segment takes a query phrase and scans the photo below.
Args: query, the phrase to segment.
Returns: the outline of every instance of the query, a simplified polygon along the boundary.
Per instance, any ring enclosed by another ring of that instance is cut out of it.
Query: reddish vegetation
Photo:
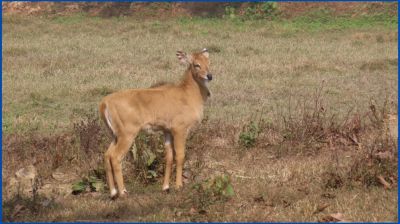
[[[194,2],[184,3],[180,2],[166,3],[159,2],[146,3],[114,2],[102,2],[98,3],[94,2],[70,2],[66,3],[62,2],[2,2],[2,8],[4,13],[32,14],[52,14],[63,15],[80,12],[84,12],[94,16],[105,16],[103,17],[127,15],[138,15],[144,17],[160,17],[161,14],[165,17],[186,16],[222,16],[226,6],[231,6],[237,8],[241,11],[253,3],[218,3],[214,2],[206,3]],[[389,3],[377,2],[373,3],[355,2],[278,2],[278,8],[284,17],[290,17],[303,15],[312,11],[321,10],[325,9],[337,15],[342,15],[344,14],[353,16],[371,12],[383,12],[392,14],[396,14],[397,10],[397,3]]]

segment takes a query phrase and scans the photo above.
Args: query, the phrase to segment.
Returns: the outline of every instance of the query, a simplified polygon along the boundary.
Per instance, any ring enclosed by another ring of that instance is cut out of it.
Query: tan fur
[[[186,63],[188,67],[181,82],[177,85],[171,84],[165,85],[161,85],[146,89],[135,89],[120,91],[104,97],[99,106],[100,113],[103,120],[112,132],[115,138],[109,147],[105,154],[105,164],[107,180],[112,196],[116,197],[115,183],[116,183],[119,196],[123,196],[126,192],[121,169],[121,161],[129,149],[139,131],[144,129],[159,130],[164,132],[165,138],[165,155],[166,163],[163,190],[169,189],[169,181],[171,173],[173,156],[173,150],[175,150],[176,170],[176,188],[182,187],[182,171],[185,154],[185,143],[190,129],[197,123],[201,121],[203,114],[203,106],[210,93],[206,85],[207,80],[209,73],[209,62],[207,49],[201,52],[192,54],[188,56],[182,52],[177,53],[178,58],[181,62]],[[173,140],[173,144],[170,144],[169,138]]]

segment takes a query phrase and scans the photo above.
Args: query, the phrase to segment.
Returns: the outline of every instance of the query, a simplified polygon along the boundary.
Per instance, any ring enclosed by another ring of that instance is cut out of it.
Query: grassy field
[[[296,100],[309,96],[324,80],[327,105],[332,112],[344,114],[351,108],[362,111],[367,109],[371,99],[381,102],[386,99],[395,104],[397,97],[397,25],[392,18],[341,20],[327,22],[300,20],[292,22],[275,22],[257,21],[239,22],[216,19],[196,20],[183,19],[176,21],[140,21],[130,18],[103,19],[75,16],[50,19],[42,18],[5,17],[3,23],[3,87],[3,133],[30,132],[57,132],[70,128],[71,122],[91,109],[96,109],[99,101],[104,94],[120,89],[146,87],[159,80],[176,81],[180,79],[185,68],[179,65],[175,56],[175,50],[193,51],[208,47],[212,56],[212,71],[216,76],[211,88],[214,94],[206,108],[206,115],[213,119],[223,118],[241,120],[251,115],[254,110],[265,107],[265,118],[271,118],[275,107],[285,108],[289,96]],[[397,104],[390,108],[395,111]]]
[[[9,199],[3,202],[3,220],[60,221],[317,221],[333,213],[342,213],[347,221],[397,221],[397,185],[385,190],[375,179],[377,175],[397,178],[397,144],[378,123],[384,123],[386,114],[397,114],[398,79],[397,18],[382,14],[351,17],[332,17],[319,13],[288,20],[192,19],[183,18],[160,21],[124,17],[107,19],[82,15],[55,17],[3,16],[3,108],[3,189],[7,178],[23,165],[36,162],[41,179],[49,179],[55,167],[85,175],[91,168],[101,166],[101,157],[109,140],[103,132],[97,129],[98,122],[90,126],[90,121],[97,118],[97,106],[102,96],[117,90],[129,88],[145,88],[158,81],[179,81],[185,68],[180,65],[175,57],[176,50],[196,51],[206,47],[210,50],[211,70],[215,78],[210,85],[212,95],[205,108],[206,121],[193,133],[188,144],[188,160],[185,168],[195,176],[182,191],[162,194],[160,180],[149,183],[134,177],[135,172],[126,160],[125,174],[130,192],[128,199],[121,201],[110,201],[105,193],[70,195],[65,198],[53,197],[49,206],[43,206],[40,199]],[[207,179],[216,177],[227,173],[236,194],[228,199],[198,187]],[[391,151],[395,154],[396,160],[381,160],[370,157],[365,157],[373,152]],[[82,141],[93,131],[100,136],[82,153]],[[70,134],[63,146],[53,148],[53,139]],[[350,138],[334,138],[331,122],[337,124],[337,133]],[[16,203],[26,207],[22,212],[14,213]],[[378,115],[371,115],[371,104],[378,109]],[[351,126],[360,117],[360,130]],[[327,133],[321,141],[314,132]],[[257,120],[256,131],[248,124]],[[372,175],[373,182],[363,181]],[[359,140],[352,140],[354,132]],[[241,144],[242,139],[249,143]]]

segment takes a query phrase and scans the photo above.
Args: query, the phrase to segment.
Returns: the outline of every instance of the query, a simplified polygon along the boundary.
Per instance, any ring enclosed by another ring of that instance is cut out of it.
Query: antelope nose
[[[212,74],[210,73],[208,75],[207,73],[207,78],[210,82],[212,79]]]

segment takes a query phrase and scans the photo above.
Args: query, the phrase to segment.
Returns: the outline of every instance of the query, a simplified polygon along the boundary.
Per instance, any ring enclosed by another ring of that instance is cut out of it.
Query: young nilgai
[[[137,89],[125,90],[113,93],[103,98],[99,106],[100,113],[103,120],[111,131],[114,137],[104,157],[107,180],[110,192],[112,198],[121,197],[127,194],[124,184],[121,166],[121,161],[128,151],[136,136],[140,130],[160,131],[164,132],[165,156],[166,163],[164,180],[162,189],[166,191],[169,190],[169,180],[171,175],[173,159],[173,150],[175,150],[176,170],[176,188],[182,188],[182,172],[185,155],[185,144],[189,131],[193,126],[201,121],[203,114],[203,107],[205,102],[210,95],[210,92],[207,86],[208,82],[212,80],[212,75],[209,71],[209,54],[206,48],[200,52],[189,55],[179,50],[176,54],[180,62],[188,65],[182,80],[178,85],[166,84],[146,89]]]

